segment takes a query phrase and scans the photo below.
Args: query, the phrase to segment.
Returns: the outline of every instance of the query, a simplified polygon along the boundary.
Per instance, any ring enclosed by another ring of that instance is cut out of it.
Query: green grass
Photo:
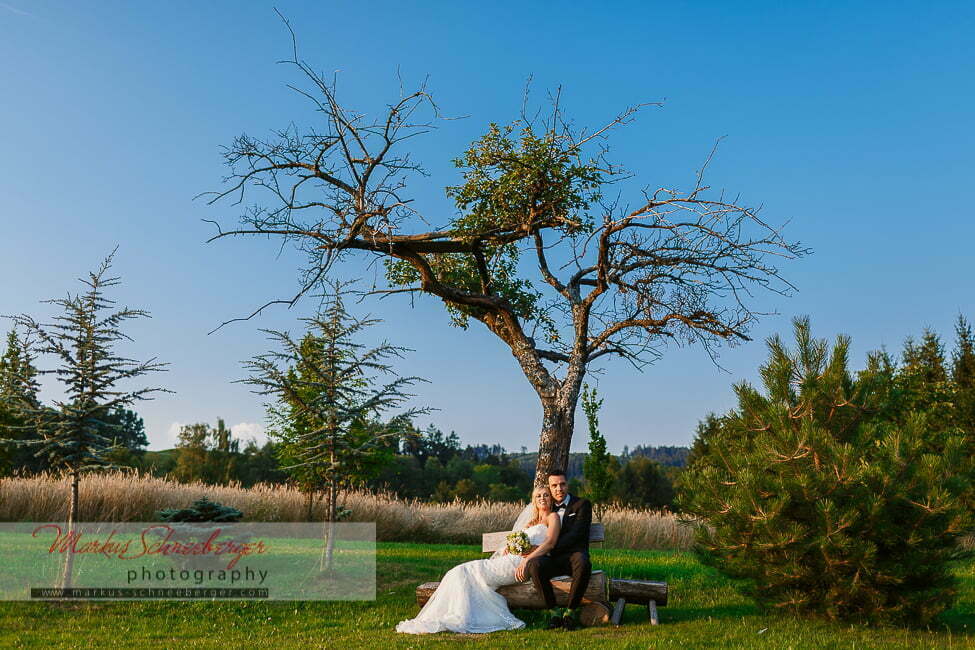
[[[443,646],[490,648],[559,648],[600,646],[618,648],[677,647],[708,648],[928,648],[975,647],[975,564],[958,567],[962,585],[960,602],[928,630],[877,628],[766,616],[735,590],[733,584],[685,553],[594,550],[594,564],[611,575],[669,581],[672,595],[669,606],[660,610],[660,626],[650,626],[645,609],[628,605],[621,628],[598,628],[571,632],[542,630],[538,613],[523,611],[516,612],[530,625],[528,630],[481,635],[444,634],[422,637],[395,634],[392,629],[398,621],[415,616],[414,588],[418,583],[437,579],[446,569],[460,562],[481,557],[474,546],[379,543],[377,600],[366,602],[146,602],[57,604],[14,602],[0,603],[0,647],[75,647],[228,648],[385,648]]]

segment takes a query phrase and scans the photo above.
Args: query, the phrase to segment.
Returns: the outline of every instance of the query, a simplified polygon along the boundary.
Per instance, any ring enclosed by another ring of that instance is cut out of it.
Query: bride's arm
[[[547,535],[544,541],[531,552],[523,557],[527,560],[547,554],[555,545],[558,539],[561,522],[557,513],[550,513],[546,521],[547,527]]]

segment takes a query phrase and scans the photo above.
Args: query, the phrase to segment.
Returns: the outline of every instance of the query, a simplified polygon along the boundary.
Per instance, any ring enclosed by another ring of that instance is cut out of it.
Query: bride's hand
[[[523,559],[518,566],[515,571],[515,577],[518,582],[523,582],[526,578],[525,572],[527,564],[527,560]]]
[[[526,557],[529,555],[539,547],[537,545],[533,545],[526,551],[522,553],[521,554],[522,557]]]

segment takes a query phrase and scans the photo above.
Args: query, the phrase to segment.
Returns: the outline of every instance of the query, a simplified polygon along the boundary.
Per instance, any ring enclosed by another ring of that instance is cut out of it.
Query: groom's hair
[[[547,478],[550,478],[554,476],[560,476],[568,478],[567,477],[567,473],[563,470],[555,470],[548,473]]]

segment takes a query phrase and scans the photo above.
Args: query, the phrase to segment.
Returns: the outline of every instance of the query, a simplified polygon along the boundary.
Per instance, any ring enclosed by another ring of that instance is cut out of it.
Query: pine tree
[[[906,421],[902,418],[913,411],[922,411],[926,413],[930,424],[937,429],[943,429],[955,425],[955,384],[949,380],[949,374],[943,346],[938,335],[926,327],[918,344],[909,337],[905,342],[902,358],[902,364],[894,373],[895,386],[891,389],[897,394],[891,398],[891,403],[902,415],[901,422]]]
[[[679,504],[685,513],[708,522],[697,531],[701,557],[730,575],[750,579],[756,599],[769,609],[840,619],[926,623],[954,602],[956,586],[950,563],[962,555],[957,539],[973,525],[965,497],[972,487],[966,439],[957,430],[941,428],[924,412],[897,413],[904,405],[888,403],[903,396],[878,354],[855,379],[847,368],[850,339],[840,336],[832,347],[811,337],[808,319],[795,321],[796,350],[790,352],[777,336],[769,340],[769,359],[761,369],[764,392],[743,383],[735,386],[739,405],[707,433],[708,439],[684,474]]]
[[[39,322],[29,315],[17,316],[14,321],[38,342],[37,353],[51,356],[57,361],[57,367],[38,371],[38,375],[53,374],[62,385],[65,397],[53,401],[53,408],[47,408],[24,396],[15,401],[20,418],[36,423],[37,438],[27,442],[37,447],[37,454],[46,460],[48,468],[64,470],[71,479],[67,518],[68,532],[72,530],[78,515],[78,493],[81,476],[87,471],[112,466],[108,455],[115,445],[111,436],[113,428],[108,422],[111,411],[150,397],[162,388],[121,389],[121,384],[151,372],[163,370],[165,366],[154,359],[139,362],[116,355],[115,345],[129,338],[120,328],[129,320],[150,316],[145,310],[125,308],[113,311],[116,302],[106,297],[105,291],[119,284],[120,278],[107,276],[115,251],[96,270],[80,281],[87,287],[83,293],[45,301],[60,308],[61,312],[48,323]],[[72,553],[66,555],[63,585],[70,586]],[[17,379],[22,385],[28,382],[32,371],[23,369]]]
[[[369,350],[354,340],[362,331],[379,321],[372,319],[356,319],[344,307],[342,285],[335,284],[322,312],[313,318],[303,319],[309,327],[309,336],[297,342],[286,332],[264,330],[280,350],[260,355],[244,364],[252,376],[242,382],[256,386],[255,393],[277,397],[279,413],[286,412],[295,418],[289,437],[281,441],[289,448],[292,464],[282,469],[303,474],[308,468],[324,477],[325,497],[325,538],[321,566],[324,571],[331,568],[340,491],[368,464],[368,456],[388,451],[387,440],[400,434],[396,427],[371,427],[378,414],[401,407],[412,396],[404,391],[421,378],[397,376],[388,360],[402,357],[406,349],[385,343]],[[392,423],[408,421],[428,409],[412,408],[393,419]],[[384,384],[378,383],[381,376],[390,379]]]
[[[106,417],[106,437],[111,437],[116,448],[107,456],[113,465],[136,467],[140,465],[148,443],[143,420],[135,411],[121,407],[116,407]]]
[[[715,434],[720,427],[720,418],[713,413],[709,413],[704,420],[699,422],[697,428],[694,440],[688,455],[687,465],[692,464],[697,458],[706,456],[709,453],[708,442]]]
[[[960,389],[970,389],[975,388],[975,336],[973,336],[972,327],[963,316],[959,315],[955,328],[956,336],[956,345],[952,356],[951,375],[953,380]]]
[[[598,399],[596,389],[584,384],[581,398],[583,410],[586,416],[590,436],[589,440],[588,453],[584,460],[583,471],[586,482],[587,493],[593,505],[594,513],[597,519],[601,519],[606,504],[612,493],[612,488],[615,477],[610,471],[611,455],[607,450],[607,444],[599,429],[598,413],[603,403],[604,399]]]
[[[955,424],[964,431],[972,442],[973,452],[975,452],[975,339],[970,325],[963,316],[959,315],[956,325],[956,341],[951,364],[951,376],[954,387],[953,411],[955,415]]]
[[[944,349],[939,336],[927,327],[923,332],[920,344],[915,344],[912,338],[908,338],[905,344],[903,355],[903,371],[917,376],[926,384],[933,385],[947,381]]]
[[[43,467],[28,447],[18,442],[38,437],[36,431],[32,426],[32,422],[23,418],[22,410],[35,411],[39,409],[37,370],[33,363],[29,341],[22,341],[14,328],[8,333],[6,349],[0,359],[0,440],[5,439],[13,441],[6,443],[0,442],[0,476],[7,475],[14,471],[27,472],[39,471]]]

